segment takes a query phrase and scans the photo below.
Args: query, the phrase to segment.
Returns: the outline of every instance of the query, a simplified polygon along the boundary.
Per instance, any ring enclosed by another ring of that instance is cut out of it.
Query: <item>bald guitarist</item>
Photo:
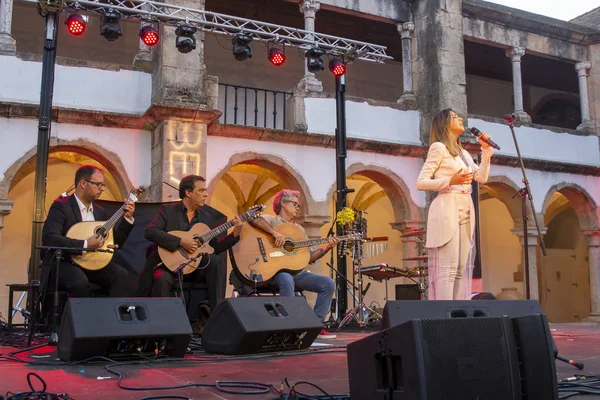
[[[292,276],[289,272],[278,272],[272,280],[272,284],[279,288],[280,296],[294,296],[295,288],[317,293],[317,297],[314,310],[319,319],[323,321],[330,309],[335,286],[334,282],[331,278],[305,270]],[[282,246],[285,242],[283,235],[273,229],[283,223],[291,223],[300,228],[308,239],[303,227],[294,222],[301,208],[299,201],[300,192],[291,190],[285,189],[275,195],[273,201],[273,210],[277,216],[263,215],[250,221],[252,225],[271,235],[276,246]],[[310,265],[322,257],[338,243],[338,239],[330,237],[327,244],[318,248],[310,248]],[[323,328],[319,336],[322,339],[333,339],[337,337]]]
[[[94,249],[102,247],[104,239],[100,236],[91,236],[85,240],[72,239],[66,236],[72,226],[83,221],[107,221],[110,217],[103,208],[92,202],[99,199],[105,188],[103,171],[95,166],[87,165],[81,167],[76,171],[74,184],[75,188],[74,194],[57,200],[52,204],[42,230],[42,244],[46,246],[55,246],[77,248],[90,248]],[[111,297],[121,297],[130,295],[129,284],[129,273],[122,267],[114,263],[110,263],[102,269],[94,270],[87,270],[75,264],[71,259],[71,254],[63,252],[63,260],[59,268],[59,289],[67,291],[69,297],[90,297],[90,281],[106,289]],[[122,248],[133,227],[135,203],[129,199],[124,206],[124,218],[120,219],[114,229],[115,244]],[[42,262],[42,290],[45,289],[55,265],[52,251],[47,251]]]

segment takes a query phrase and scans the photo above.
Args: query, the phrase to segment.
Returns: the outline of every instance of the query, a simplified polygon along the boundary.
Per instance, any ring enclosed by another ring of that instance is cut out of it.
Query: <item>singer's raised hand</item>
[[[478,141],[482,147],[484,149],[488,149],[490,146],[488,142],[486,141],[489,141],[491,139],[489,135],[488,135],[484,132],[483,131],[479,137],[478,135]]]

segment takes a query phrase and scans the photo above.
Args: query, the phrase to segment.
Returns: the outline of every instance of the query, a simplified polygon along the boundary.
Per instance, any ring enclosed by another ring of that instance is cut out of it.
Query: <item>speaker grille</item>
[[[424,343],[425,363],[429,365],[427,378],[429,381],[433,400],[480,399],[495,400],[515,399],[515,373],[518,381],[518,370],[515,371],[511,361],[508,341],[512,333],[506,331],[512,327],[500,316],[490,318],[426,319],[420,321],[421,332]]]

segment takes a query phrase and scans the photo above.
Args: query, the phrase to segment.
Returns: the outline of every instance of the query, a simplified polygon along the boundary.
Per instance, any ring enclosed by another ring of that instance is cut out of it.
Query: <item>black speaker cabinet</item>
[[[440,300],[430,301],[402,300],[404,301],[388,301],[384,307],[382,329],[392,327],[413,319],[459,318],[464,317],[504,316],[517,317],[544,313],[538,301],[532,300],[475,300],[453,301]]]
[[[303,297],[246,297],[242,298],[229,298],[218,304],[204,327],[202,341],[202,345],[206,351],[219,354],[247,354],[265,352],[303,349],[309,347],[317,337],[323,325],[307,302]]]
[[[348,357],[350,392],[352,399],[365,399],[455,400],[460,399],[513,400],[522,399],[518,357],[511,320],[507,317],[484,317],[478,318],[412,320],[366,338],[348,345]]]
[[[180,298],[72,298],[67,302],[60,327],[58,342],[58,355],[62,361],[80,360],[95,356],[118,357],[130,357],[135,354],[150,355],[158,354],[176,358],[184,356],[191,338],[192,330],[184,307]]]
[[[555,360],[556,348],[548,327],[548,322],[537,301],[492,300],[472,301],[405,301],[388,301],[384,310],[383,330],[348,346],[349,378],[352,398],[362,399],[411,400],[464,399],[494,399],[499,398],[511,399],[521,396],[530,400],[558,400]],[[498,366],[496,372],[490,370],[490,359]],[[482,383],[496,389],[493,393],[488,393]],[[518,388],[512,384],[517,377],[520,383]]]

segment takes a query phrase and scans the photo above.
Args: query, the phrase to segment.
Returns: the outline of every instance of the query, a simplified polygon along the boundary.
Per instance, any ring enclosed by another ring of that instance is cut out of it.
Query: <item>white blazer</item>
[[[474,180],[483,183],[487,182],[490,169],[490,160],[494,150],[490,148],[482,151],[482,161],[480,166],[476,165],[468,152],[462,149],[466,165],[461,156],[453,157],[443,143],[435,142],[430,146],[427,157],[417,180],[417,190],[436,191],[440,192],[430,205],[428,216],[426,246],[428,248],[437,248],[443,246],[451,240],[459,227],[459,211],[457,201],[457,196],[461,196],[460,192],[470,192],[470,185],[456,185],[450,186],[450,180],[461,168],[467,172],[473,172]],[[474,232],[475,224],[474,206],[470,200],[471,238]]]

